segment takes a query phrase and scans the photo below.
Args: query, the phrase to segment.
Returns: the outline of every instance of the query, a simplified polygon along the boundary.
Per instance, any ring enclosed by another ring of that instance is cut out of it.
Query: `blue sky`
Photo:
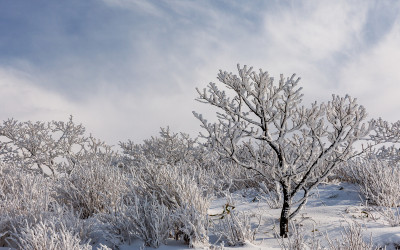
[[[296,74],[301,76],[305,103],[328,100],[332,94],[349,94],[357,98],[368,109],[371,118],[380,116],[391,121],[400,120],[400,1],[256,1],[182,1],[93,0],[45,1],[1,0],[0,5],[0,78],[0,115],[1,121],[13,117],[19,120],[66,120],[71,113],[77,122],[85,124],[88,131],[112,144],[130,139],[138,142],[158,133],[160,127],[169,125],[173,130],[187,132],[195,136],[200,129],[199,123],[191,114],[192,109],[213,117],[213,111],[208,107],[193,101],[196,97],[195,87],[203,88],[211,81],[215,81],[218,70],[235,71],[237,63],[267,70],[274,76]]]

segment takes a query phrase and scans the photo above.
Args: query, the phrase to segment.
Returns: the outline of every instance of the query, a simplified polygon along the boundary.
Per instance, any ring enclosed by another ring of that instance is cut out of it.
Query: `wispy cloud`
[[[400,18],[397,18],[393,26],[374,46],[365,51],[342,67],[339,80],[341,92],[350,92],[359,97],[359,101],[364,104],[368,109],[370,114],[375,117],[380,116],[392,121],[399,120],[400,101],[399,97],[400,89],[400,75],[398,65],[400,61]]]
[[[130,138],[139,141],[157,133],[160,126],[171,125],[172,129],[198,134],[200,124],[192,117],[191,110],[210,113],[210,108],[193,101],[196,96],[195,87],[204,87],[209,82],[215,80],[218,69],[235,71],[236,63],[246,64],[269,71],[273,75],[297,73],[301,76],[305,94],[305,102],[329,99],[331,93],[348,93],[359,98],[375,117],[380,115],[387,119],[397,119],[400,102],[396,99],[400,78],[395,66],[399,59],[399,3],[392,1],[251,1],[244,3],[240,1],[147,1],[125,0],[82,1],[23,3],[6,0],[0,11],[0,52],[3,56],[0,60],[0,81],[2,102],[12,103],[7,110],[0,113],[2,120],[12,116],[22,119],[60,119],[72,114],[96,135],[113,143]]]

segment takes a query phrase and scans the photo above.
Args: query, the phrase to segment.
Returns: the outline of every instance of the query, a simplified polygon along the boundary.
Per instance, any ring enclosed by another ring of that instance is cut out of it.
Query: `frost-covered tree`
[[[374,128],[374,132],[371,136],[372,140],[376,143],[381,142],[379,143],[384,143],[389,144],[379,148],[376,150],[370,150],[367,155],[368,158],[376,158],[382,161],[387,161],[391,165],[395,165],[400,163],[400,120],[396,122],[392,123],[385,121],[381,118],[376,120]]]
[[[336,166],[346,161],[354,155],[353,144],[368,134],[371,123],[364,122],[367,115],[365,108],[357,104],[356,99],[347,96],[341,97],[334,95],[328,103],[324,104],[312,103],[310,107],[303,107],[301,89],[298,85],[300,78],[291,77],[285,79],[282,74],[277,82],[266,72],[260,69],[258,73],[245,66],[242,68],[238,65],[239,76],[231,73],[220,71],[217,78],[221,84],[210,83],[207,88],[202,91],[197,89],[199,94],[198,101],[214,106],[218,108],[216,123],[210,123],[200,114],[193,112],[209,135],[200,135],[222,155],[229,158],[242,167],[253,170],[255,174],[269,182],[274,181],[278,186],[283,196],[283,201],[280,219],[280,233],[281,237],[287,237],[289,221],[297,214],[306,203],[312,189],[324,180]],[[296,194],[301,194],[299,199],[294,199]],[[227,91],[220,89],[224,87]]]
[[[65,167],[65,162],[72,167],[76,162],[85,149],[83,145],[87,140],[84,136],[85,128],[80,124],[78,125],[74,123],[71,116],[68,122],[58,121],[46,122],[33,122],[29,121],[23,122],[19,122],[13,119],[6,120],[0,127],[0,160],[7,163],[11,163],[20,167],[34,171],[38,171],[47,175],[55,175],[57,171]]]
[[[198,147],[197,139],[192,139],[188,134],[182,133],[174,133],[168,128],[161,128],[160,135],[158,138],[153,136],[149,139],[144,140],[142,144],[136,144],[130,140],[126,142],[120,142],[120,146],[123,152],[123,154],[135,160],[139,160],[141,156],[150,161],[159,165],[163,165],[167,164],[171,165],[175,165],[179,163],[192,163],[196,161],[201,161],[205,153],[203,148]]]
[[[376,120],[376,124],[374,127],[375,134],[371,136],[375,141],[384,142],[389,142],[395,144],[396,144],[400,143],[400,120],[396,122],[392,123],[386,121],[381,118],[380,118]]]

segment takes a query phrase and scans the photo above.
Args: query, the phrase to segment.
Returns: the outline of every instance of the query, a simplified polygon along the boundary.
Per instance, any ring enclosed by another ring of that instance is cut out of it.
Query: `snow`
[[[374,244],[382,246],[386,245],[386,250],[396,249],[396,244],[400,245],[400,227],[391,227],[381,218],[376,213],[372,216],[373,212],[369,211],[359,194],[357,186],[352,184],[344,183],[339,183],[335,184],[322,184],[318,187],[301,212],[292,220],[299,225],[302,232],[309,237],[313,236],[311,231],[315,230],[317,239],[320,239],[322,245],[327,245],[326,234],[332,240],[342,238],[343,228],[353,222],[357,222],[365,227],[363,233],[364,239],[368,242],[371,236]],[[278,231],[280,209],[270,209],[265,201],[259,194],[252,189],[238,191],[232,194],[229,200],[232,201],[236,211],[243,211],[257,215],[261,215],[262,219],[257,235],[257,239],[253,243],[247,242],[242,246],[231,247],[226,245],[224,249],[256,250],[254,249],[281,249],[278,239],[275,236],[275,230]],[[227,202],[227,197],[214,199],[209,210],[209,214],[218,214],[223,211],[223,207]],[[181,242],[171,240],[159,248],[161,250],[177,250],[190,249]],[[138,240],[131,245],[125,245],[120,247],[121,250],[128,250],[139,249],[143,247],[143,243]],[[210,243],[220,247],[221,242],[215,243],[216,238],[210,235]],[[198,247],[195,249],[211,249],[207,247]]]

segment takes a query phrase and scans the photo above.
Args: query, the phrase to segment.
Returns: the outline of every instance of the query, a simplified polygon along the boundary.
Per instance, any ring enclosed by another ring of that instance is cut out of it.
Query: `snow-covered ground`
[[[299,226],[299,231],[309,238],[313,235],[314,230],[316,239],[320,240],[322,245],[327,245],[326,234],[332,240],[336,239],[340,240],[344,231],[344,227],[348,227],[350,223],[357,222],[366,227],[363,231],[364,239],[368,242],[371,236],[374,244],[381,246],[386,246],[386,249],[399,249],[400,243],[400,227],[391,227],[379,213],[370,211],[365,205],[360,197],[355,185],[344,183],[336,184],[324,184],[319,186],[314,193],[303,210],[295,217],[294,222]],[[232,194],[232,198],[236,211],[242,211],[254,215],[254,224],[261,215],[261,224],[258,230],[257,236],[254,242],[235,247],[225,246],[225,249],[239,249],[243,250],[252,249],[282,249],[274,232],[279,230],[279,217],[280,209],[271,209],[263,199],[253,190],[243,190]],[[220,198],[214,200],[208,214],[218,214],[223,211],[223,207],[227,202],[227,198]],[[170,240],[167,245],[163,245],[158,249],[163,250],[190,249],[182,243]],[[144,244],[139,241],[135,241],[131,246],[121,246],[121,250],[141,249]],[[216,243],[217,238],[210,232],[210,242],[220,247],[221,242]],[[203,247],[197,249],[209,249]]]

